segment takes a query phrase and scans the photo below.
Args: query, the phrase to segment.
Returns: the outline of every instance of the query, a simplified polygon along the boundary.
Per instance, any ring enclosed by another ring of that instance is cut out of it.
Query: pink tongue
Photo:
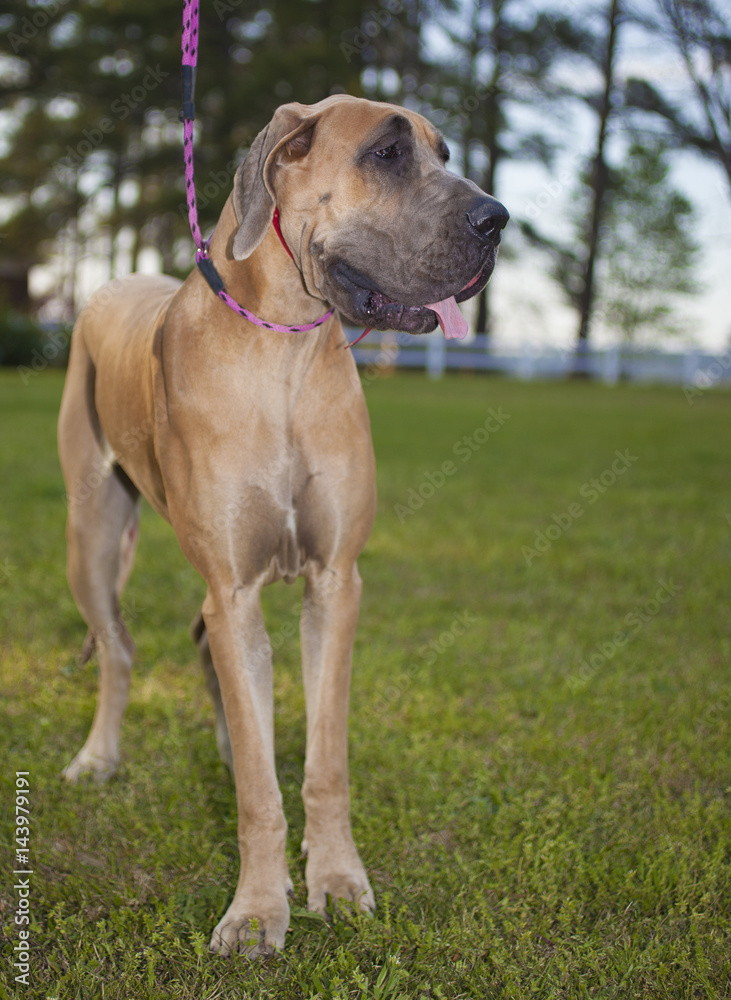
[[[425,306],[437,314],[440,325],[447,339],[464,338],[468,332],[468,324],[459,309],[454,296],[447,299]]]

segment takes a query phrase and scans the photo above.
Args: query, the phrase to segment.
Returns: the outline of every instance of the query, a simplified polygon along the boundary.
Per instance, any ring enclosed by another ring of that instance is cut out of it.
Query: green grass
[[[0,997],[47,998],[383,998],[721,998],[731,994],[731,612],[727,595],[731,552],[730,395],[709,392],[689,406],[680,390],[513,382],[464,376],[434,384],[414,375],[378,380],[367,389],[378,463],[379,510],[374,534],[360,562],[365,589],[356,647],[351,712],[353,830],[377,896],[377,916],[327,923],[306,914],[301,840],[304,721],[294,610],[301,588],[271,587],[264,600],[275,652],[277,763],[290,829],[288,850],[296,897],[287,950],[268,964],[209,956],[206,941],[232,895],[238,869],[233,785],[216,754],[211,711],[186,627],[202,601],[203,585],[184,561],[168,526],[146,509],[138,561],[125,600],[139,652],[118,774],[106,787],[65,788],[57,776],[87,735],[95,699],[95,665],[76,665],[85,630],[65,585],[62,484],[55,454],[55,421],[62,379],[49,371],[23,385],[15,371],[0,374],[0,603],[3,707],[0,914],[3,935]],[[16,769],[31,772],[32,860],[30,987],[13,983],[13,788]],[[617,451],[630,453],[631,463],[592,503],[592,480],[611,468]],[[492,407],[504,420],[474,452],[462,441],[484,426]],[[423,500],[446,461],[444,484]],[[538,534],[551,544],[538,554]]]

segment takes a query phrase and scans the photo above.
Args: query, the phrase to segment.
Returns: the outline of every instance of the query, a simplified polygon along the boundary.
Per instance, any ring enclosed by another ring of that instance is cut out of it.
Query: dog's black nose
[[[480,234],[488,238],[497,239],[509,220],[509,214],[506,208],[494,198],[488,196],[480,201],[466,214],[468,223]]]

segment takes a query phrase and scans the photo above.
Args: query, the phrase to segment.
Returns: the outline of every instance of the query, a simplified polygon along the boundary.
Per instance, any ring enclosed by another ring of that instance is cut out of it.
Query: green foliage
[[[31,986],[19,989],[12,977],[14,891],[9,876],[0,881],[0,997],[213,1000],[255,997],[282,1000],[635,999],[684,1000],[727,997],[731,986],[731,824],[728,807],[731,736],[731,623],[727,593],[731,538],[731,479],[725,438],[731,395],[707,392],[690,406],[679,389],[606,388],[455,377],[435,385],[413,375],[375,381],[367,388],[378,463],[379,509],[374,533],[359,564],[365,587],[355,652],[350,731],[354,833],[377,894],[374,919],[348,914],[328,923],[307,913],[301,843],[305,723],[295,611],[301,588],[271,587],[265,593],[265,614],[274,643],[277,768],[290,827],[287,851],[296,894],[285,953],[265,964],[208,955],[207,939],[233,893],[237,871],[235,799],[231,782],[216,754],[212,713],[186,627],[202,601],[203,585],[187,565],[168,526],[145,508],[139,557],[123,603],[139,651],[122,739],[122,772],[106,786],[65,787],[57,776],[86,736],[96,697],[95,665],[79,668],[77,658],[85,630],[64,582],[63,489],[54,448],[61,375],[48,371],[24,386],[15,372],[0,373],[0,665],[3,692],[0,865],[12,871],[12,791],[15,769],[31,770],[32,867]],[[523,551],[577,500],[585,510],[529,566]],[[592,503],[579,491],[627,448],[637,460]],[[477,450],[464,448],[493,407],[510,416]],[[639,608],[647,619],[620,650],[601,655]],[[458,468],[431,496],[423,484],[449,458]],[[649,613],[660,579],[680,587],[671,600]],[[400,521],[394,505],[408,505],[412,488],[425,501]]]
[[[179,124],[182,1],[114,3],[85,0],[75,4],[30,5],[22,0],[8,0],[0,24],[0,39],[7,54],[0,68],[0,96],[12,115],[0,193],[14,199],[18,210],[4,227],[3,250],[46,257],[59,236],[66,240],[66,253],[79,252],[93,228],[96,254],[105,245],[114,272],[117,250],[114,242],[123,224],[135,228],[134,262],[145,246],[159,249],[167,272],[191,266],[190,242],[178,256],[177,240],[188,235],[182,156],[182,128]],[[276,0],[263,8],[252,0],[219,0],[201,5],[200,57],[196,93],[199,132],[196,153],[202,230],[210,231],[232,186],[233,166],[278,105],[290,99],[312,104],[338,88],[358,94],[360,57],[348,64],[339,47],[343,32],[361,22],[366,4],[360,0],[343,0],[299,6]]]
[[[215,0],[201,5],[201,44],[197,83],[196,172],[201,229],[208,235],[217,221],[242,154],[278,104],[293,100],[311,104],[338,90],[401,102],[428,115],[455,145],[455,161],[487,190],[499,196],[500,176],[510,161],[534,161],[550,167],[565,137],[566,115],[576,98],[594,112],[602,111],[601,77],[610,71],[603,121],[630,122],[640,106],[651,113],[653,123],[670,121],[675,144],[701,149],[728,167],[728,102],[721,96],[728,69],[728,24],[712,1],[661,0],[656,19],[613,3],[593,12],[511,0],[380,0],[312,0],[306,4],[275,0],[262,7],[254,0]],[[143,250],[158,250],[164,272],[183,276],[193,264],[193,246],[189,237],[179,123],[181,0],[113,2],[109,0],[80,0],[73,4],[7,0],[0,22],[0,36],[6,55],[0,62],[0,97],[5,108],[0,194],[15,212],[4,224],[3,252],[42,262],[57,252],[66,264],[66,296],[80,260],[107,257],[110,276],[138,268]],[[611,76],[617,60],[604,52],[607,17],[623,28],[631,20],[660,35],[673,34],[692,76],[693,66],[709,63],[712,81],[680,110],[643,80],[632,83],[648,97],[644,104]],[[594,279],[587,274],[587,241],[593,242],[598,228],[584,221],[578,241],[567,247],[524,221],[523,232],[552,253],[555,273],[572,304],[592,298]],[[666,324],[671,307],[647,304],[645,289],[637,287],[627,267],[611,278],[619,293],[606,303],[608,321],[624,331],[650,325],[652,311]],[[490,330],[489,285],[477,302],[477,329]],[[593,302],[580,303],[587,330]],[[687,28],[686,37],[675,30],[673,10]],[[629,286],[631,305],[622,303],[622,284]],[[687,110],[705,102],[705,116]],[[592,184],[607,173],[597,169]]]
[[[513,0],[485,3],[474,0],[464,13],[441,26],[450,46],[451,59],[433,64],[425,92],[435,94],[429,99],[424,99],[422,109],[461,149],[466,174],[493,192],[498,164],[507,160],[533,160],[549,166],[560,144],[557,127],[560,114],[560,101],[567,96],[567,88],[559,82],[560,68],[588,43],[588,33],[564,17],[532,8]],[[534,111],[530,125],[520,118],[527,106]]]
[[[649,342],[687,330],[679,308],[681,297],[698,293],[696,270],[700,247],[692,235],[695,218],[694,206],[672,185],[667,152],[658,137],[635,137],[619,163],[608,169],[597,242],[597,262],[594,274],[595,293],[592,308],[593,321],[617,333],[623,342]],[[567,212],[573,235],[570,241],[549,240],[530,226],[524,227],[529,240],[549,252],[552,272],[569,303],[581,310],[590,237],[588,229],[594,185],[594,167],[588,166],[580,173],[579,182],[569,194]]]
[[[624,98],[628,107],[646,113],[654,124],[661,123],[667,143],[680,148],[691,149],[718,163],[731,186],[731,106],[728,93],[728,80],[731,69],[731,18],[728,5],[714,0],[657,0],[641,18],[650,30],[673,48],[685,65],[688,85],[680,91],[675,87],[670,93],[645,79],[631,78],[626,81]]]
[[[40,351],[43,340],[41,332],[35,323],[26,317],[13,311],[8,310],[0,312],[0,365],[11,366],[22,364],[28,364],[33,355],[33,351]]]
[[[10,310],[0,311],[0,366],[22,367],[35,371],[43,370],[49,366],[60,367],[66,363],[70,338],[69,330],[62,328],[44,330],[34,321],[20,313]]]
[[[632,144],[622,165],[613,175],[600,236],[600,247],[604,265],[598,305],[606,325],[618,332],[625,342],[684,332],[685,327],[678,315],[678,296],[698,293],[694,272],[700,248],[693,236],[695,212],[691,203],[672,186],[669,176],[670,169],[664,145],[658,138],[643,141],[636,139]]]

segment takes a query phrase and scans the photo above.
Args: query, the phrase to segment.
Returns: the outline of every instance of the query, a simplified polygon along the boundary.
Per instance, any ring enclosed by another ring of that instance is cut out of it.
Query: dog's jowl
[[[285,858],[286,823],[275,772],[271,650],[260,607],[260,588],[275,581],[305,577],[301,632],[307,723],[304,846],[309,908],[324,913],[328,894],[372,911],[374,896],[351,835],[346,732],[352,649],[361,587],[356,561],[371,531],[375,508],[374,458],[365,399],[339,317],[370,327],[425,333],[440,324],[447,336],[461,336],[466,328],[456,304],[479,293],[491,275],[507,213],[499,202],[445,168],[448,152],[442,137],[422,116],[395,106],[337,95],[310,107],[291,103],[278,109],[240,166],[210,245],[210,257],[233,299],[271,324],[306,325],[334,306],[334,316],[309,332],[279,332],[252,324],[220,301],[197,268],[183,284],[169,277],[136,275],[114,282],[93,296],[76,322],[59,423],[59,448],[69,501],[67,531],[69,584],[89,630],[85,653],[97,652],[100,676],[97,710],[86,743],[64,772],[70,782],[88,774],[104,779],[115,769],[135,647],[119,610],[137,543],[140,495],[173,526],[183,552],[207,583],[207,593],[194,632],[215,706],[218,747],[235,774],[241,868],[232,902],[212,934],[213,951],[262,954],[284,946],[292,887]],[[275,207],[290,257],[272,224]]]

